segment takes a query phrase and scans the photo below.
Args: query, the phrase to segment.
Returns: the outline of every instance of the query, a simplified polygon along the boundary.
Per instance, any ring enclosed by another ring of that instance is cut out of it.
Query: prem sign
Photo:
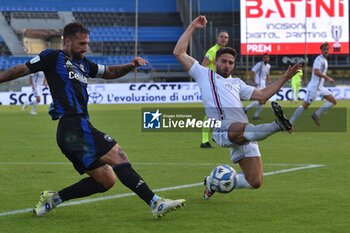
[[[349,0],[241,0],[241,54],[258,55],[265,53],[278,55],[289,54],[320,54],[319,44],[327,41],[330,45],[332,54],[347,54],[349,51]]]

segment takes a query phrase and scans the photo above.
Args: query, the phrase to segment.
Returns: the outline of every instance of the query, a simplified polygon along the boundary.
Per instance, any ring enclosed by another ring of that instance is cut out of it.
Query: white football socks
[[[290,121],[291,124],[294,124],[296,120],[300,117],[305,110],[303,106],[301,104],[294,112],[292,116],[289,121]]]
[[[318,117],[324,112],[328,110],[329,109],[334,106],[334,104],[328,101],[326,101],[315,113]]]
[[[262,140],[275,133],[282,130],[281,129],[280,126],[275,122],[271,122],[273,123],[258,124],[260,125],[247,124],[246,126],[243,134],[244,138],[248,140],[249,141],[257,141]]]
[[[245,111],[247,111],[254,107],[258,106],[259,104],[259,102],[258,101],[254,101],[252,102],[247,106],[245,107]]]
[[[244,174],[240,173],[237,173],[235,176],[236,183],[235,188],[236,189],[253,189],[252,187],[245,178]]]
[[[263,108],[264,105],[258,105],[257,110],[255,112],[253,117],[258,118],[259,117],[261,112],[262,112]]]
[[[35,101],[32,103],[32,109],[31,109],[34,113],[36,110],[36,108],[38,103]]]

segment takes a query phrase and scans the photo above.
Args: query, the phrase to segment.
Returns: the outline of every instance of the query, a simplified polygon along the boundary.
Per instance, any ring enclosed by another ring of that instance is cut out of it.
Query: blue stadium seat
[[[91,32],[90,37],[91,41],[134,41],[134,33],[135,29],[132,27],[90,27]],[[139,37],[139,41],[166,41],[173,42],[178,40],[183,31],[183,27],[139,27],[138,35]]]
[[[94,12],[135,12],[135,1],[115,0],[114,1],[108,0],[89,1],[81,0],[77,0],[69,2],[60,0],[37,0],[33,1],[13,0],[2,0],[1,2],[0,11],[30,11],[29,9],[36,11],[72,11],[87,12],[87,11]],[[157,6],[157,12],[176,12],[176,1],[172,0],[143,0],[139,2],[139,12],[154,12],[154,6]]]

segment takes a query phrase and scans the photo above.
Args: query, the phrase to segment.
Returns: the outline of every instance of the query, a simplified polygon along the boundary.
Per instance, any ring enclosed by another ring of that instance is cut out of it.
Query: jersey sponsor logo
[[[38,55],[36,56],[30,60],[30,64],[33,64],[39,61],[40,61],[40,56]]]
[[[87,84],[88,83],[87,78],[83,75],[79,73],[77,73],[73,71],[69,71],[69,78],[71,79],[75,79],[79,81]]]
[[[69,72],[68,72],[70,80],[71,79],[78,79],[76,80],[80,81],[84,83],[87,83],[87,78],[81,73],[77,70],[79,69],[83,72],[86,72],[84,71],[84,67],[81,63],[79,66],[79,68],[74,65],[70,60],[67,60],[65,66]]]

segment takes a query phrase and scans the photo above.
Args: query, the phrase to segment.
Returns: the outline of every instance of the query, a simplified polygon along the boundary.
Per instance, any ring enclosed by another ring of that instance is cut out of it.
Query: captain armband
[[[104,65],[97,64],[98,66],[98,68],[97,73],[95,77],[98,78],[103,78],[101,77],[105,74],[106,68]]]

